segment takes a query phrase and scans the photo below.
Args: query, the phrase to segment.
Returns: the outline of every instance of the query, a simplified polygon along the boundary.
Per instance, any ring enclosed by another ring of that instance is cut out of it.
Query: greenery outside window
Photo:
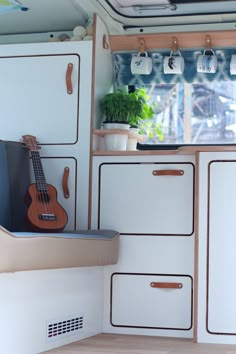
[[[157,123],[162,132],[162,139],[156,134],[147,129],[142,132],[145,136],[145,140],[143,144],[154,145],[152,144],[170,145],[174,144],[181,145],[188,144],[195,145],[201,144],[205,145],[212,144],[236,144],[236,81],[221,81],[219,82],[197,83],[187,84],[189,83],[163,84],[141,85],[147,89],[148,94],[156,105],[155,115],[152,121],[152,125],[149,121],[150,126]]]

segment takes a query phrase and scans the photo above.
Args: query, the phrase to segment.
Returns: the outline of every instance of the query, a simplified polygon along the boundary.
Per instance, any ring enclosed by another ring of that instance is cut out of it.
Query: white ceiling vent
[[[82,331],[83,330],[84,322],[83,316],[79,315],[72,315],[74,316],[70,316],[63,318],[62,318],[55,320],[47,321],[47,341],[50,342],[56,340],[57,340],[70,336],[76,335]]]

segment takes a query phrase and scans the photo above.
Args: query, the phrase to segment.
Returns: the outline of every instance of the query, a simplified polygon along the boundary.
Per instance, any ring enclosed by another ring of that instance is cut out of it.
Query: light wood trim
[[[92,72],[91,93],[91,105],[90,126],[90,145],[89,172],[89,188],[88,209],[88,229],[91,229],[92,207],[92,187],[93,165],[93,139],[94,119],[94,115],[95,107],[94,109],[95,101],[95,59],[96,47],[99,43],[96,43],[97,27],[97,16],[98,15],[94,14],[93,19],[93,27],[94,29],[93,34],[93,38],[92,59]]]
[[[47,351],[43,354],[94,354],[105,353],[109,354],[113,353],[118,354],[156,354],[160,353],[164,354],[201,354],[205,353],[210,354],[231,354],[235,353],[235,345],[229,344],[222,345],[216,344],[196,344],[192,342],[192,339],[184,338],[176,338],[152,336],[138,335],[104,334],[104,333],[89,338]]]
[[[139,134],[133,132],[129,130],[115,129],[95,129],[94,132],[95,135],[102,136],[102,137],[106,135],[116,134],[123,135],[128,135],[129,138],[137,138],[137,141],[142,142],[145,140],[145,137]]]
[[[113,134],[117,134],[121,135],[119,134],[127,135],[129,134],[129,130],[115,129],[95,129],[94,132],[95,135],[102,136]]]
[[[182,176],[184,175],[184,171],[182,170],[155,170],[151,173],[155,176]]]
[[[211,39],[211,45],[213,48],[222,47],[232,47],[236,46],[236,40],[235,31],[231,30],[227,31],[220,31],[198,32],[189,32],[169,33],[153,34],[131,35],[110,35],[110,46],[112,51],[127,51],[132,50],[139,51],[140,45],[140,39],[143,39],[145,42],[145,46],[146,50],[157,49],[171,49],[173,45],[173,37],[176,37],[178,42],[178,49],[202,48],[206,48],[206,36],[209,36]]]
[[[150,285],[152,288],[167,289],[180,289],[184,286],[183,285],[182,283],[160,282],[151,282]]]
[[[94,151],[92,156],[134,156],[138,155],[143,156],[150,155],[148,156],[159,155],[170,155],[185,154],[189,154],[193,155],[197,153],[198,152],[226,152],[226,151],[230,152],[235,152],[236,150],[236,146],[202,146],[198,145],[200,146],[190,146],[184,147],[184,146],[174,150],[165,150],[163,147],[163,150],[147,150],[125,151]]]

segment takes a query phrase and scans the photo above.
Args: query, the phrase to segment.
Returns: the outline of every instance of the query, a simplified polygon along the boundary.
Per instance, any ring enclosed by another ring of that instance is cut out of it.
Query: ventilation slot
[[[83,328],[83,316],[76,316],[72,318],[65,318],[55,321],[48,321],[47,324],[47,341],[51,341],[78,334]]]

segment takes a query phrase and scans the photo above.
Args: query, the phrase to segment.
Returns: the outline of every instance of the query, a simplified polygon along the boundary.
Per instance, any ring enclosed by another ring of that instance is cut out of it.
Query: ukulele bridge
[[[56,221],[57,217],[56,219],[56,215],[52,214],[39,214],[39,219],[45,221]]]

